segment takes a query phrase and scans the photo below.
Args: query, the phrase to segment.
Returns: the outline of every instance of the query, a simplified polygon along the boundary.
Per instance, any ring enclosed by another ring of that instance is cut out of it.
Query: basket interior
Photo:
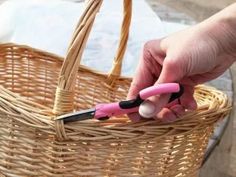
[[[0,85],[1,85],[15,93],[17,93],[35,102],[46,106],[52,108],[54,102],[56,89],[58,82],[58,78],[63,59],[57,56],[37,50],[24,46],[6,44],[0,46]],[[76,83],[74,106],[76,110],[91,108],[95,103],[104,103],[114,101],[122,100],[126,98],[127,93],[131,80],[132,79],[118,79],[112,88],[106,82],[106,74],[95,74],[88,70],[89,69],[80,68]]]

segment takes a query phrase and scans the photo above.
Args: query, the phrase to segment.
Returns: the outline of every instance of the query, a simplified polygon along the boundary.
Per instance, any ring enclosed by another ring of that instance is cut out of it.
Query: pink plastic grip
[[[119,103],[118,101],[117,103],[113,103],[101,104],[96,105],[96,110],[94,118],[97,119],[99,119],[105,117],[110,117],[119,115],[124,114],[132,113],[134,112],[138,112],[139,107],[137,107],[129,109],[124,109],[120,108]],[[168,83],[164,84],[160,84],[156,86],[149,87],[141,91],[140,92],[139,94],[141,99],[144,100],[152,96],[159,95],[159,94],[172,93],[178,92],[180,91],[180,87],[179,84],[175,83]]]
[[[104,117],[109,117],[125,114],[136,112],[138,112],[138,109],[140,108],[137,107],[129,109],[124,109],[120,108],[119,103],[112,103],[108,104],[100,104],[96,105],[96,110],[94,118],[97,119]]]
[[[147,88],[142,90],[139,94],[142,99],[145,100],[150,97],[152,96],[168,93],[175,93],[180,91],[180,87],[178,83],[167,83],[163,84],[160,84],[156,86],[149,87]]]

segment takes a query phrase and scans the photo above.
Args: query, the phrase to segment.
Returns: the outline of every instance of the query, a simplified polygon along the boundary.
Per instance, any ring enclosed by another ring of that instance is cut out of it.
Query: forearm
[[[218,49],[218,54],[221,55],[227,55],[236,60],[236,3],[234,3],[211,17],[208,19],[199,24],[199,29],[200,29],[209,35],[215,43]]]

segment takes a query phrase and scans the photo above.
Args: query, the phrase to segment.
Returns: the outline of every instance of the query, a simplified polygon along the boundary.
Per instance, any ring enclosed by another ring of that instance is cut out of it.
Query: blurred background
[[[7,0],[0,0],[0,42],[14,42],[28,45],[60,55],[64,57],[70,37],[82,11],[81,0],[52,0],[50,1],[42,0]],[[137,63],[137,59],[143,44],[148,40],[163,37],[177,31],[188,27],[202,21],[235,1],[233,0],[168,0],[133,0],[133,16],[129,42],[122,71],[124,75],[132,76]],[[232,101],[233,107],[231,115],[218,125],[209,143],[202,168],[200,171],[200,177],[236,177],[236,121],[234,93],[236,93],[236,65],[234,65],[219,78],[206,84],[208,84],[224,91]],[[117,6],[122,0],[109,1],[105,0],[108,5],[104,6],[100,13],[109,14],[106,18],[98,18],[88,44],[88,48],[84,55],[83,64],[97,67],[98,70],[108,71],[112,63],[108,59],[112,57],[114,53],[114,49],[117,43],[121,16],[122,6]],[[94,58],[102,58],[95,66],[94,64]],[[113,23],[108,26],[102,24]],[[76,3],[76,5],[71,4],[71,2]],[[61,3],[55,4],[56,1]]]
[[[161,14],[158,12],[164,12],[158,10],[162,9],[165,11],[164,9],[172,9],[172,11],[176,11],[176,12],[184,14],[183,16],[185,16],[184,18],[188,17],[191,18],[196,21],[199,22],[219,11],[223,8],[235,2],[235,0],[196,0],[198,1],[192,0],[147,0],[148,3],[154,8],[157,13],[157,14]],[[163,17],[167,19],[168,13],[166,13],[167,16]],[[171,19],[174,20],[174,18]]]

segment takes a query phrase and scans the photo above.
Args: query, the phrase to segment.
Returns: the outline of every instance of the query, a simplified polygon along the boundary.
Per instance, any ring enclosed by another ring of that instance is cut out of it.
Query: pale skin
[[[236,58],[236,2],[208,19],[200,23],[185,30],[181,31],[162,39],[153,40],[146,43],[141,54],[138,67],[128,94],[128,99],[134,98],[140,90],[150,86],[162,83],[175,82],[182,84],[185,90],[184,94],[180,97],[180,104],[178,103],[171,106],[166,106],[170,95],[164,95],[152,97],[140,106],[139,114],[135,113],[129,115],[132,121],[136,121],[140,120],[141,116],[150,118],[159,119],[165,121],[174,121],[188,110],[193,110],[197,108],[196,102],[193,96],[194,86],[201,84],[214,79],[218,77],[226,71],[234,62]]]

